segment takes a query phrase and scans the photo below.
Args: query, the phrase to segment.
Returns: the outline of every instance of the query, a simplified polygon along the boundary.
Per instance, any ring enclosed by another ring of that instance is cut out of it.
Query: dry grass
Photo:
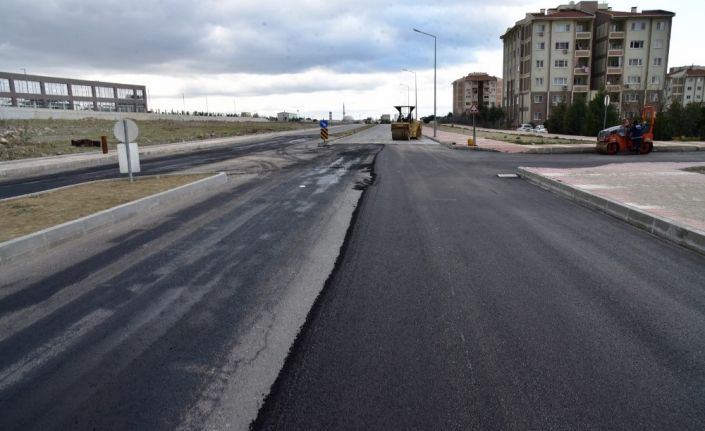
[[[5,144],[0,143],[0,160],[9,160],[84,152],[98,152],[101,148],[81,148],[71,146],[70,139],[84,139],[100,140],[100,136],[108,136],[109,149],[114,149],[117,142],[112,132],[115,121],[89,118],[80,120],[0,120],[0,137],[4,137],[9,142]],[[275,122],[242,122],[151,120],[138,122],[139,134],[137,141],[141,146],[233,136],[317,127],[317,123]]]
[[[192,182],[209,176],[207,173],[197,175],[186,175],[138,178],[132,183],[125,179],[88,183],[27,197],[0,201],[0,235],[0,242],[28,234],[129,202]]]

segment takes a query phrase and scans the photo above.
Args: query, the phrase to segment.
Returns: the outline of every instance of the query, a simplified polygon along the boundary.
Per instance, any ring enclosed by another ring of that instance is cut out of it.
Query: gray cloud
[[[474,61],[477,48],[500,48],[499,38],[506,26],[502,18],[486,14],[479,2],[445,0],[429,5],[419,2],[376,2],[369,0],[334,4],[312,1],[284,3],[269,1],[238,0],[233,2],[172,0],[166,1],[107,0],[103,1],[56,0],[51,2],[19,0],[4,0],[0,20],[0,56],[37,70],[47,67],[108,70],[117,72],[166,73],[174,75],[194,73],[206,74],[233,73],[274,74],[299,72],[322,66],[337,72],[374,72],[398,70],[402,67],[413,69],[429,67],[433,59],[432,39],[412,32],[413,26],[438,34],[438,65],[449,65]]]

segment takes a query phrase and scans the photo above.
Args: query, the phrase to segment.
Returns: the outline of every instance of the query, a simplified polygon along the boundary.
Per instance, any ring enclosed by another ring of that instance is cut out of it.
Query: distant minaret
[[[343,102],[343,118],[345,118],[345,105]]]

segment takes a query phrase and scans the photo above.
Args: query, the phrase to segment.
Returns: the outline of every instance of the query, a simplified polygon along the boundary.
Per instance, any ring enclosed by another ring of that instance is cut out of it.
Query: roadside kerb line
[[[210,193],[214,187],[227,183],[227,175],[222,172],[213,176],[203,179],[111,208],[71,221],[30,234],[0,243],[0,265],[4,264],[23,256],[49,250],[61,244],[73,239],[79,238],[102,227],[115,224],[139,214],[144,214],[164,204],[201,192]]]
[[[541,175],[520,166],[516,171],[521,177],[538,186],[552,192],[568,198],[584,206],[595,209],[633,225],[650,233],[705,255],[705,233],[696,229],[687,227],[675,221],[663,217],[659,217],[610,199],[598,196],[580,189]]]

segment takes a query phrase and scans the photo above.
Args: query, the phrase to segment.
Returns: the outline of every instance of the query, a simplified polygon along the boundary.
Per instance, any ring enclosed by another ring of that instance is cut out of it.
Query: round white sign
[[[134,142],[138,136],[138,126],[133,120],[127,119],[116,121],[113,129],[114,135],[119,141],[125,143]],[[126,122],[127,136],[125,136],[125,124]]]

